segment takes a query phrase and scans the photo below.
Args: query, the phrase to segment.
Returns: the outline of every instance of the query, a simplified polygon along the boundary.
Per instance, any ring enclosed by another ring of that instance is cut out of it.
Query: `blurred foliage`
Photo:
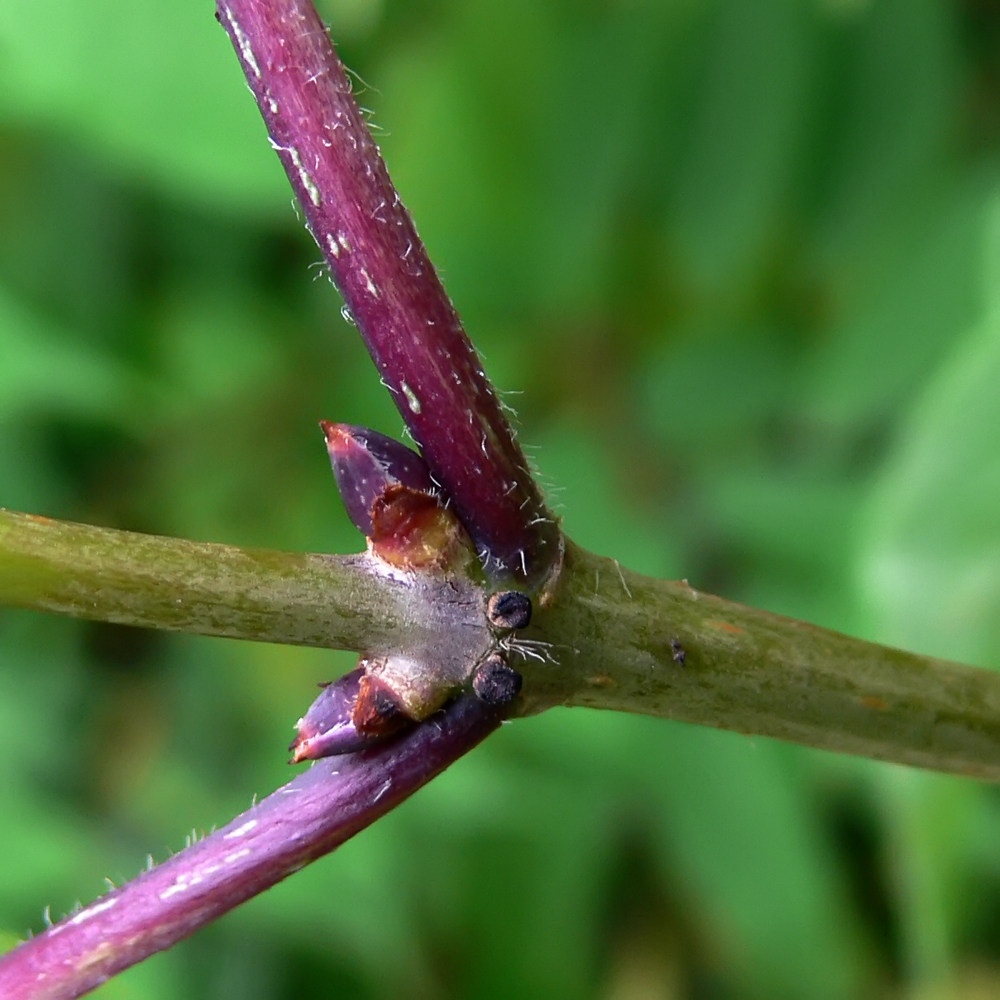
[[[687,577],[700,588],[881,641],[1000,668],[1000,2],[979,0],[326,0],[323,8],[376,122],[383,151],[492,375],[519,411],[523,436],[574,539],[646,573]],[[535,997],[969,1000],[1000,995],[1000,797],[991,787],[664,722],[574,710],[516,723],[343,850],[97,993],[108,1000]],[[328,417],[401,433],[398,419],[320,269],[209,1],[0,0],[0,505],[96,523],[243,544],[341,552],[359,545],[337,501],[316,421]],[[85,899],[183,844],[185,829],[209,829],[288,777],[283,749],[315,686],[350,664],[336,654],[161,635],[0,611],[0,948]]]

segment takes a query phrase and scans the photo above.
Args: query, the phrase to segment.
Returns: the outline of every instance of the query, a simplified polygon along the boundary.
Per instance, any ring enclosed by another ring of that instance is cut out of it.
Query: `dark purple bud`
[[[408,570],[448,571],[463,567],[474,555],[471,543],[462,524],[435,487],[426,464],[418,454],[394,440],[369,429],[321,421],[338,486],[351,520],[366,536],[375,555],[391,565]]]
[[[365,666],[359,667],[326,686],[297,725],[298,733],[290,747],[293,763],[352,752],[368,747],[401,729],[409,720],[403,716],[390,696],[379,688],[375,693]]]
[[[532,615],[532,602],[528,596],[518,591],[503,591],[491,595],[487,602],[487,616],[490,624],[499,629],[521,629],[527,627],[530,623]]]
[[[355,526],[369,538],[374,534],[372,506],[393,487],[402,486],[410,490],[431,495],[436,493],[428,468],[422,457],[396,440],[369,429],[351,425],[321,421],[335,477],[348,514]]]
[[[499,654],[492,654],[476,670],[473,677],[473,689],[478,698],[488,705],[498,707],[511,703],[521,691],[522,679],[520,673],[508,665]]]

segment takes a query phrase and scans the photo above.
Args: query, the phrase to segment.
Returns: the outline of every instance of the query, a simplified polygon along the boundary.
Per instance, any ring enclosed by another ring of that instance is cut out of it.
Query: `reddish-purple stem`
[[[538,581],[558,560],[560,537],[494,391],[396,191],[352,93],[349,80],[311,0],[218,0],[218,18],[231,37],[276,149],[304,211],[307,222],[388,389],[435,476],[453,502],[491,577]]]
[[[488,575],[497,582],[512,578],[538,585],[560,558],[561,537],[493,390],[386,171],[326,31],[310,0],[218,0],[218,18],[229,34],[313,234],[378,367],[430,469],[475,542]],[[68,1000],[86,993],[116,973],[173,944],[327,852],[385,813],[494,731],[520,684],[519,674],[489,660],[475,676],[479,697],[466,693],[433,717],[370,749],[321,761],[228,825],[0,958],[0,996],[7,1000]]]
[[[501,713],[468,694],[396,740],[356,754],[324,759],[216,832],[0,957],[0,996],[5,1000],[70,1000],[87,992],[118,972],[169,946],[338,846],[398,804],[483,739],[499,725]]]

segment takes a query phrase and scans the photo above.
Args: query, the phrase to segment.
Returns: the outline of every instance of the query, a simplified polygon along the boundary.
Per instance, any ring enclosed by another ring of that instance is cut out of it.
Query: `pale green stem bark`
[[[81,618],[205,635],[361,651],[393,645],[403,633],[425,632],[434,627],[433,602],[416,599],[415,589],[374,570],[368,556],[317,555],[242,548],[133,533],[0,510],[0,603]]]
[[[1000,673],[897,650],[698,592],[684,583],[654,580],[631,572],[612,561],[569,545],[566,562],[548,611],[538,616],[529,636],[551,644],[551,662],[535,662],[530,669],[531,710],[558,704],[587,706],[660,716],[752,734],[774,737],[816,747],[1000,781]]]
[[[653,580],[568,544],[565,562],[554,588],[540,599],[533,626],[512,643],[513,661],[524,674],[525,713],[558,705],[586,706],[654,715],[993,780],[1000,780],[1000,674],[892,649],[697,592],[683,583]],[[210,635],[367,651],[447,648],[462,640],[443,633],[477,628],[477,610],[466,603],[460,616],[448,604],[447,586],[388,578],[365,556],[338,557],[243,549],[120,532],[0,511],[0,603],[101,620]]]

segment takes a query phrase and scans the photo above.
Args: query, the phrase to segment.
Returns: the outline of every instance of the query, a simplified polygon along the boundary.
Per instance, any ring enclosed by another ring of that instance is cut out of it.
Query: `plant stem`
[[[479,605],[468,592],[458,601],[454,589],[432,579],[386,575],[368,555],[342,556],[290,553],[187,541],[64,522],[0,509],[0,603],[121,624],[261,641],[385,653],[434,643],[456,625],[469,639],[486,634]]]
[[[701,593],[684,583],[653,580],[569,544],[559,587],[525,636],[547,644],[533,649],[553,662],[531,660],[522,666],[529,711],[538,711],[555,704],[578,705],[648,714],[785,740],[810,746],[961,774],[993,781],[1000,781],[1000,673],[897,650]]]
[[[542,646],[512,645],[528,655],[512,661],[524,675],[523,712],[534,713],[555,705],[581,705],[670,718],[992,780],[1000,780],[1000,674],[880,646],[695,591],[685,584],[647,578],[569,544],[558,587],[544,597],[524,638]],[[490,641],[483,622],[482,595],[467,592],[457,604],[452,585],[378,574],[367,557],[336,557],[238,549],[95,528],[0,511],[0,603],[128,624],[276,642],[440,656],[483,657]]]
[[[398,739],[364,752],[323,760],[224,827],[23,944],[0,959],[0,996],[7,1000],[70,1000],[92,990],[114,974],[178,942],[209,922],[329,852],[400,803],[492,732],[500,724],[500,714],[471,696],[463,696],[422,725],[413,728]]]
[[[218,0],[218,19],[229,33],[276,150],[300,202],[305,218],[386,385],[439,484],[445,489],[479,551],[488,575],[498,580],[516,578],[531,585],[546,576],[559,559],[560,533],[547,509],[497,397],[399,197],[351,91],[350,82],[311,0]]]

